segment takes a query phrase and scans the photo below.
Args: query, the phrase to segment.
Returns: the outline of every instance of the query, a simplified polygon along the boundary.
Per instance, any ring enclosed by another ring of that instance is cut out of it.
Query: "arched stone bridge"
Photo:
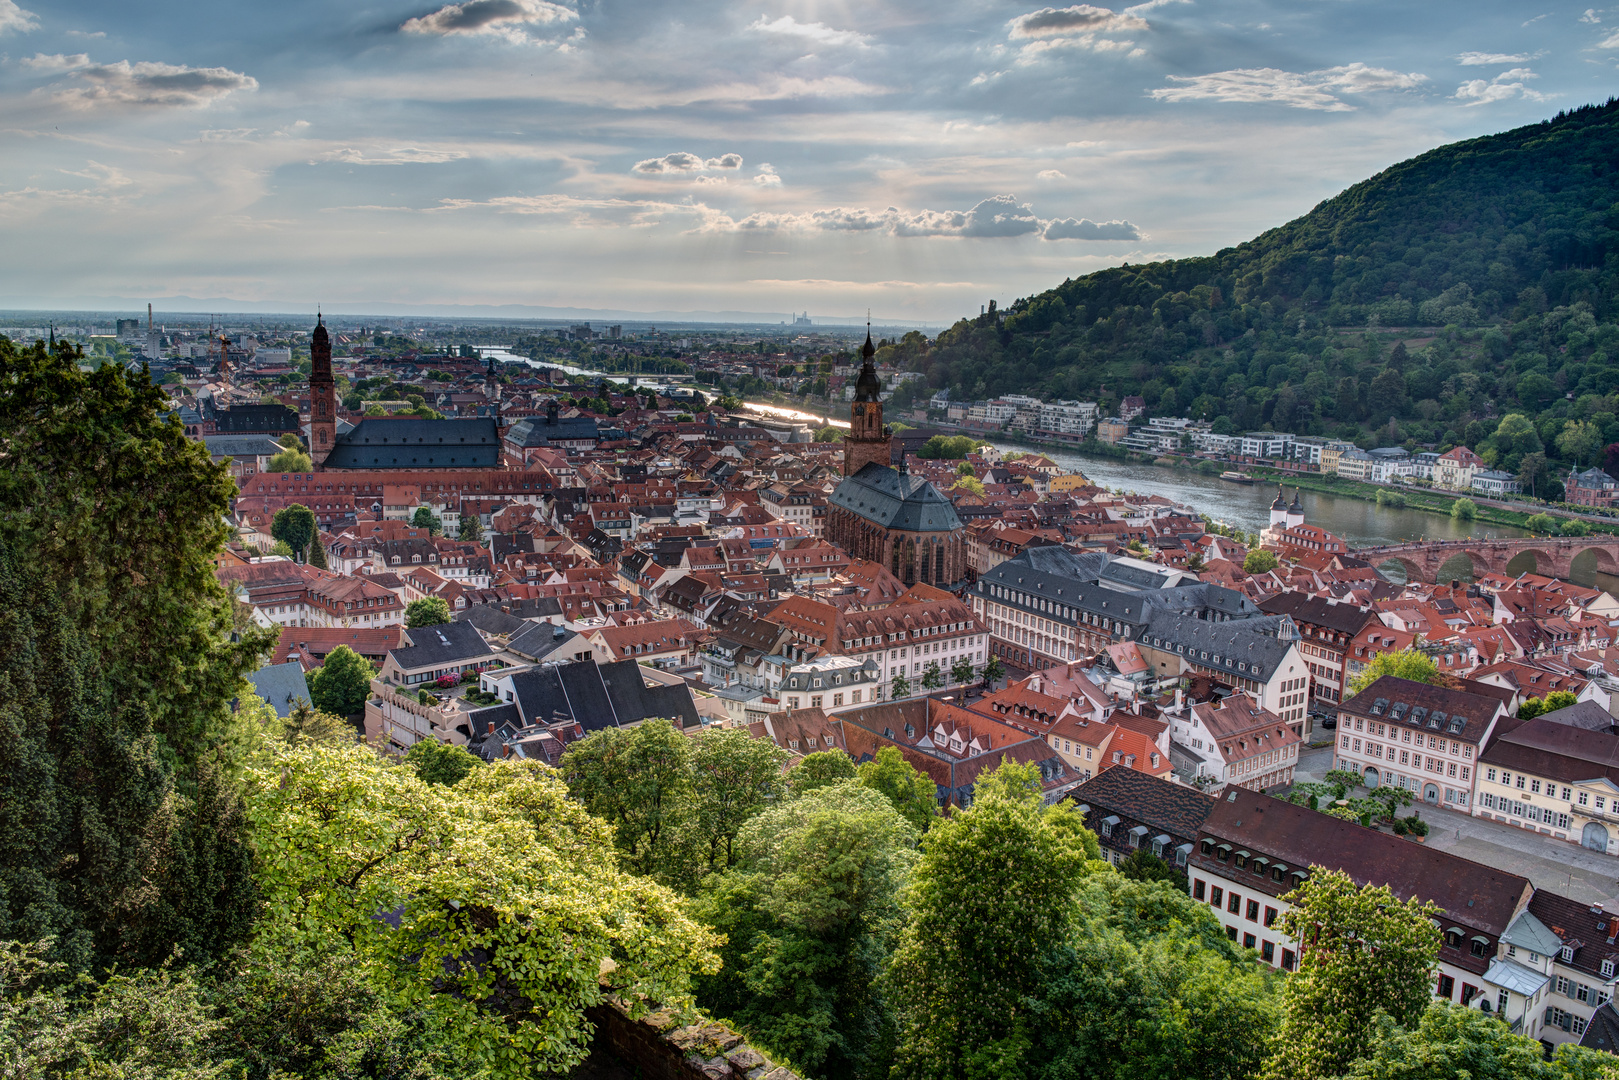
[[[1405,569],[1408,580],[1437,581],[1441,565],[1457,555],[1466,555],[1472,564],[1474,577],[1489,572],[1506,573],[1507,563],[1524,552],[1533,553],[1536,574],[1569,580],[1574,560],[1584,552],[1594,552],[1597,571],[1619,575],[1619,535],[1557,538],[1468,539],[1464,540],[1411,542],[1354,549],[1350,554],[1377,567],[1391,560],[1399,562]]]

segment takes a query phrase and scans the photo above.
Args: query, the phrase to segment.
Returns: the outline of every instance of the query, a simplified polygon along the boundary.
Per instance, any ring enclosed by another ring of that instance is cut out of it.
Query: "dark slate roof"
[[[586,732],[636,723],[650,717],[675,718],[682,728],[701,724],[689,689],[684,685],[646,687],[639,665],[631,659],[601,666],[593,658],[564,664],[547,664],[511,676],[517,704],[528,723],[552,723],[567,720],[577,722]]]
[[[300,661],[291,661],[282,664],[263,667],[245,676],[257,695],[274,708],[281,718],[287,717],[300,699],[307,702],[310,696]]]
[[[1219,669],[1241,676],[1259,673],[1261,682],[1269,681],[1292,647],[1297,636],[1288,616],[1258,617],[1227,621],[1207,621],[1172,611],[1158,611],[1153,613],[1136,639],[1139,645],[1185,655],[1189,661],[1196,652],[1198,665],[1215,667],[1214,656],[1220,657]],[[1238,662],[1246,664],[1246,670],[1237,668]]]
[[[901,472],[873,461],[841,481],[828,500],[829,504],[847,509],[881,527],[914,532],[953,532],[963,527],[950,501],[930,482],[920,476]]]
[[[484,633],[496,636],[506,637],[523,629],[526,624],[525,620],[511,615],[493,605],[477,604],[454,615],[454,621],[471,623]]]
[[[1354,604],[1300,592],[1282,592],[1261,601],[1259,607],[1267,614],[1288,614],[1298,623],[1325,627],[1331,630],[1352,635],[1358,633],[1374,616],[1369,609]]]
[[[246,457],[251,456],[273,456],[285,449],[279,444],[274,436],[269,434],[253,434],[241,435],[218,434],[203,436],[202,440],[212,456]]]
[[[324,463],[327,469],[499,468],[502,460],[501,445],[494,419],[490,417],[472,417],[434,420],[411,417],[366,417],[350,432],[338,436],[332,451]]]
[[[1605,708],[1593,701],[1582,701],[1566,707],[1542,714],[1537,720],[1590,730],[1606,732],[1615,726],[1616,720]]]
[[[1571,967],[1592,978],[1593,982],[1607,981],[1602,977],[1601,966],[1604,961],[1619,961],[1619,944],[1615,944],[1614,914],[1539,888],[1531,898],[1527,906],[1529,912],[1559,938],[1560,945],[1573,948],[1572,960],[1558,960],[1563,967]]]
[[[572,641],[582,637],[564,627],[532,622],[525,629],[511,637],[507,646],[508,650],[533,662],[541,661]]]
[[[459,664],[490,654],[491,650],[475,625],[469,622],[453,622],[405,630],[411,645],[393,649],[390,654],[401,668],[411,670]]]
[[[1579,1041],[1579,1046],[1611,1054],[1619,1054],[1619,1013],[1611,1001],[1599,1007],[1591,1017],[1585,1033]]]
[[[1074,790],[1071,795],[1074,802],[1129,817],[1156,830],[1187,841],[1194,840],[1216,802],[1214,798],[1188,786],[1170,782],[1131,768],[1116,767],[1106,769]]]
[[[506,438],[516,445],[526,448],[549,446],[553,440],[598,440],[600,436],[597,420],[590,417],[580,417],[550,419],[546,417],[533,417],[520,420],[512,424],[507,431]]]

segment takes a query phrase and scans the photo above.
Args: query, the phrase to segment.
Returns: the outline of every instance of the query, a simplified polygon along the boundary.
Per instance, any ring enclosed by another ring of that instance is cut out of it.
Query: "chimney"
[[[495,732],[495,722],[491,720],[487,722],[486,734],[491,735]]]
[[[151,332],[153,324],[152,304],[148,303],[148,331]]]
[[[1183,689],[1177,686],[1175,693],[1175,709],[1179,712],[1183,706]]]

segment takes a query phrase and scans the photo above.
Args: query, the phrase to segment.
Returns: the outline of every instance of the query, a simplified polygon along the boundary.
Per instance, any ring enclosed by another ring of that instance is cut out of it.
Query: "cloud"
[[[1594,9],[1588,8],[1578,21],[1582,23],[1593,24],[1600,24],[1602,20],[1598,12]]]
[[[26,68],[44,71],[66,71],[88,66],[90,62],[88,55],[80,52],[80,54],[38,54],[23,59],[19,62]]]
[[[58,170],[65,174],[89,180],[102,188],[116,188],[128,186],[134,183],[121,169],[92,160],[88,160],[86,169],[81,171],[67,170]]]
[[[345,147],[330,152],[323,156],[323,160],[363,165],[436,164],[465,159],[469,156],[468,152],[459,150],[429,149],[414,147],[401,147],[370,153]]]
[[[258,82],[250,76],[221,67],[198,68],[145,61],[132,63],[126,60],[111,64],[92,64],[76,67],[73,73],[87,84],[62,90],[56,97],[69,105],[87,107],[108,103],[147,106],[205,106],[233,92],[257,90]]]
[[[869,36],[853,31],[835,29],[819,22],[801,23],[788,14],[771,21],[762,15],[746,28],[752,31],[801,38],[821,45],[866,47],[870,40]]]
[[[1100,241],[1139,240],[1145,238],[1136,225],[1124,220],[1097,222],[1087,219],[1063,218],[1048,222],[1042,235],[1045,240],[1079,240]]]
[[[19,7],[14,0],[0,0],[0,35],[13,32],[25,33],[39,28],[38,17],[33,13]]]
[[[1140,15],[1155,9],[1176,4],[1191,4],[1194,0],[1148,0],[1124,9],[1124,15]]]
[[[1090,33],[1143,30],[1148,28],[1146,21],[1136,16],[1086,4],[1080,4],[1065,8],[1045,8],[1016,17],[1009,21],[1009,36],[1014,39],[1063,37]]]
[[[1597,43],[1597,48],[1606,49],[1612,49],[1619,48],[1619,32],[1618,31]]]
[[[724,185],[729,182],[727,177],[721,176],[711,176],[699,174],[694,179],[694,184],[707,186],[720,185]]]
[[[773,166],[768,163],[760,164],[760,173],[753,177],[753,183],[757,185],[777,187],[781,186],[782,180]]]
[[[642,160],[633,165],[631,171],[643,175],[676,174],[690,174],[710,170],[736,170],[741,168],[744,159],[737,153],[725,153],[713,158],[705,159],[699,155],[686,152],[673,152],[662,157]]]
[[[1537,74],[1527,68],[1515,68],[1497,75],[1491,80],[1469,80],[1458,87],[1454,97],[1472,107],[1517,97],[1533,101],[1545,101],[1547,96],[1529,88],[1524,80],[1538,78]]]
[[[1180,85],[1152,90],[1148,96],[1161,101],[1213,100],[1242,103],[1274,103],[1302,109],[1339,112],[1352,111],[1354,107],[1341,99],[1337,94],[1415,89],[1428,80],[1423,75],[1369,67],[1359,62],[1302,74],[1273,69],[1236,69],[1199,76],[1168,76],[1169,80]]]
[[[401,33],[444,36],[455,35],[484,35],[504,37],[513,42],[527,42],[528,36],[522,27],[533,25],[548,25],[577,19],[576,13],[569,8],[543,0],[465,0],[465,2],[449,4],[427,15],[409,19],[400,26]]]
[[[1057,180],[1066,179],[1066,174],[1056,169],[1046,169],[1037,173],[1037,178],[1043,180]]]
[[[1511,54],[1476,52],[1463,52],[1456,56],[1457,62],[1463,66],[1484,66],[1504,64],[1521,63],[1534,59],[1536,55],[1526,54]]]

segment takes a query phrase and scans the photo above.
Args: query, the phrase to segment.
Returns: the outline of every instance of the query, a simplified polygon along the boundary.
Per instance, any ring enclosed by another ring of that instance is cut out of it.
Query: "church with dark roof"
[[[926,479],[909,473],[902,459],[899,469],[891,468],[892,432],[884,426],[879,380],[874,365],[875,348],[869,330],[862,351],[863,361],[851,410],[851,431],[845,438],[844,477],[828,500],[826,537],[853,556],[883,565],[907,586],[922,583],[952,590],[966,584],[969,574],[964,526],[949,499]]]

